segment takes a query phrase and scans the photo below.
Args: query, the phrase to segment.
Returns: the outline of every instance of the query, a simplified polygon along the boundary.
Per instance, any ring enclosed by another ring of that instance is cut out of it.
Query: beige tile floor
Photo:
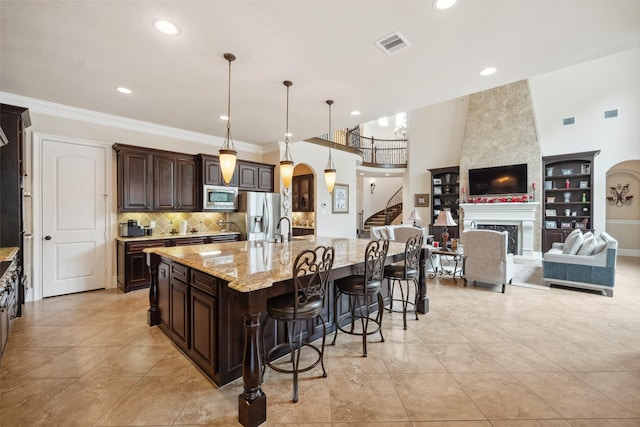
[[[430,313],[412,321],[404,332],[400,314],[385,314],[385,343],[371,342],[368,358],[361,358],[359,339],[340,334],[337,345],[327,349],[328,379],[320,378],[317,370],[301,377],[300,403],[291,403],[291,377],[268,371],[263,388],[268,396],[268,426],[282,426],[505,427],[579,426],[584,427],[639,427],[640,419],[640,259],[620,257],[618,261],[617,282],[613,298],[567,289],[540,290],[509,285],[505,294],[481,287],[465,288],[449,279],[429,280]],[[147,291],[124,294],[111,290],[52,298],[25,305],[24,316],[16,321],[0,371],[0,426],[34,426],[237,425],[237,396],[241,389],[239,381],[217,389],[157,329],[146,326]]]

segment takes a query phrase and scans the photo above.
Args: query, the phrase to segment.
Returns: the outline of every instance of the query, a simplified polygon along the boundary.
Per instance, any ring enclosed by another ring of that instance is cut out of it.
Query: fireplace
[[[462,231],[470,229],[474,226],[478,228],[492,229],[500,231],[507,231],[509,234],[509,251],[518,256],[533,258],[534,224],[536,215],[539,205],[536,201],[527,203],[494,203],[472,204],[461,204],[460,207],[463,211],[464,219]]]

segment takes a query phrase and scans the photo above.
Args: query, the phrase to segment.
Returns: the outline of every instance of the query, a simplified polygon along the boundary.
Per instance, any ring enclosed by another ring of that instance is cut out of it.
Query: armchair
[[[465,282],[465,287],[468,281],[497,284],[502,285],[502,292],[503,294],[507,283],[511,283],[513,276],[513,254],[507,253],[508,235],[507,231],[501,232],[490,230],[468,230],[463,232],[462,238],[465,258],[464,266]]]

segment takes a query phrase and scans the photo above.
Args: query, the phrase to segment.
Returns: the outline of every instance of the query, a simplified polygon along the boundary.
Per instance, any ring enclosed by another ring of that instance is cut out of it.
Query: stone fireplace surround
[[[460,204],[464,217],[462,232],[472,228],[472,221],[476,225],[505,225],[517,227],[517,250],[514,255],[526,258],[534,258],[534,225],[537,211],[539,207],[539,202],[530,202],[526,203],[500,203]]]

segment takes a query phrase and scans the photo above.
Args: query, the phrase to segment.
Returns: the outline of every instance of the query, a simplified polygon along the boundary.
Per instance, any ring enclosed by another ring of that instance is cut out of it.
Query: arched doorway
[[[292,228],[292,232],[294,236],[309,235],[315,234],[315,223],[316,199],[315,195],[316,181],[315,173],[311,167],[303,163],[295,166],[293,175],[291,196]]]
[[[640,257],[640,160],[630,160],[616,164],[607,171],[606,178],[606,232],[618,241],[618,255]]]

